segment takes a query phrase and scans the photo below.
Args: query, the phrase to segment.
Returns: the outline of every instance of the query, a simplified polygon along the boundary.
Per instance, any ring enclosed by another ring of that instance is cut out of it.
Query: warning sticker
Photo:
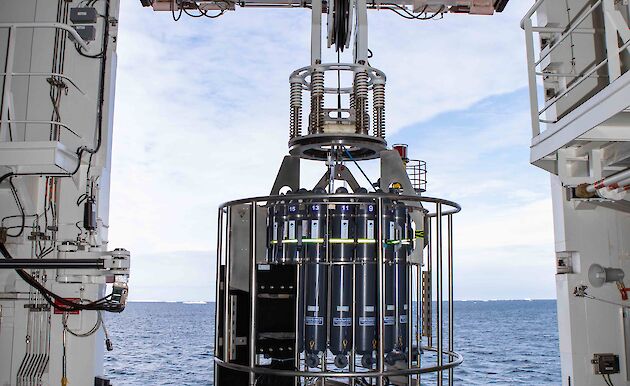
[[[395,323],[395,317],[393,316],[386,316],[383,318],[385,326],[386,325],[394,325]]]
[[[407,322],[407,315],[400,315],[400,323],[402,324],[406,324]]]

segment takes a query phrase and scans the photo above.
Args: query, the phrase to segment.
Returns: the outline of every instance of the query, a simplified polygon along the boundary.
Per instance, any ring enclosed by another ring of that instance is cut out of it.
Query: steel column
[[[379,285],[378,292],[378,348],[377,369],[379,373],[383,373],[385,368],[384,357],[384,336],[385,328],[384,324],[385,306],[385,284],[384,265],[383,242],[383,198],[378,198],[378,211],[379,225],[377,231],[377,276]],[[378,386],[384,386],[384,380],[382,375],[378,377]]]
[[[250,250],[250,316],[249,347],[249,364],[251,368],[256,366],[256,323],[257,284],[256,243],[257,202],[253,201],[251,205],[250,214],[250,233],[251,237]],[[252,372],[250,374],[250,386],[255,386],[256,382],[256,374]]]
[[[322,0],[312,0],[312,12],[311,35],[311,65],[316,65],[321,63],[321,56],[322,52],[321,47],[321,40],[322,28],[321,24],[322,18]]]
[[[228,364],[230,361],[230,343],[229,339],[231,320],[229,288],[230,282],[230,253],[231,241],[230,237],[231,219],[231,207],[227,207],[226,216],[227,217],[226,224],[226,246],[224,280],[224,323],[223,327],[224,351],[224,356],[223,360]]]
[[[436,253],[437,293],[437,363],[438,367],[443,365],[443,328],[442,324],[443,312],[443,261],[442,230],[442,210],[441,203],[436,203]],[[443,386],[443,371],[439,370],[437,374],[437,386]]]
[[[223,224],[223,217],[224,209],[220,208],[218,212],[217,242],[216,259],[216,270],[215,293],[218,294],[220,289],[221,282],[221,278],[220,274],[221,270],[222,250]],[[215,306],[215,326],[219,326],[220,314],[218,307],[219,303],[219,299],[216,299]],[[218,351],[220,335],[217,333],[215,333],[215,339],[214,348],[215,356],[219,355]],[[218,384],[217,371],[213,371],[214,380],[214,384]],[[223,340],[224,344],[225,344],[225,339]]]
[[[524,20],[525,39],[527,58],[528,76],[530,103],[530,111],[532,127],[532,137],[537,137],[540,133],[540,119],[538,111],[538,101],[535,57],[534,50],[533,26],[530,17]]]
[[[454,348],[454,302],[453,293],[454,289],[453,264],[453,229],[452,214],[447,214],[447,241],[448,255],[447,259],[448,279],[448,351],[452,352]],[[448,385],[453,386],[453,369],[449,367],[448,374]]]

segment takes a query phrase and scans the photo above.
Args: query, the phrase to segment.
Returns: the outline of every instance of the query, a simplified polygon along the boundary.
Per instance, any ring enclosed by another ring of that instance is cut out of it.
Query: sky
[[[310,19],[309,10],[237,9],[216,20],[183,18],[175,23],[168,12],[156,14],[136,1],[123,1],[120,14],[110,213],[110,247],[124,247],[132,251],[131,301],[200,301],[213,299],[217,208],[223,201],[268,194],[283,156],[287,153],[288,119],[288,79],[290,72],[309,63]],[[552,216],[548,173],[529,165],[530,125],[526,76],[524,36],[518,22],[531,3],[512,0],[504,13],[489,17],[450,14],[438,21],[407,21],[386,10],[369,12],[369,46],[374,55],[369,64],[387,73],[387,95],[388,143],[409,143],[411,156],[428,162],[428,195],[458,201],[464,209],[455,219],[455,298],[465,300],[555,298]],[[315,179],[322,171],[321,166],[309,164],[305,179]],[[337,59],[328,51],[324,60]]]

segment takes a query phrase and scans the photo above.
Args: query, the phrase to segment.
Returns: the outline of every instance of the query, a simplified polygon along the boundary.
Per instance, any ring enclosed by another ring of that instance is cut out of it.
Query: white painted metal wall
[[[118,0],[98,0],[93,3],[100,15],[96,27],[96,38],[83,49],[85,54],[96,55],[101,51],[105,23],[109,23],[109,35],[103,72],[100,59],[80,56],[66,32],[61,38],[66,40],[62,74],[51,76],[55,42],[55,32],[68,27],[69,21],[57,20],[58,6],[71,8],[87,1],[21,0],[0,2],[0,61],[1,65],[0,87],[2,107],[0,126],[0,175],[10,172],[17,173],[12,179],[27,216],[27,227],[20,237],[8,237],[5,244],[15,258],[36,258],[37,247],[30,239],[34,223],[39,223],[40,231],[52,240],[39,242],[53,249],[45,258],[85,258],[101,256],[113,247],[108,247],[110,162],[116,55]],[[33,344],[39,331],[45,334],[50,327],[49,344],[44,338],[40,351],[49,354],[50,360],[41,377],[41,384],[59,384],[62,379],[63,330],[61,316],[52,312],[29,312],[25,305],[32,303],[35,292],[12,270],[0,270],[0,385],[26,384],[19,381],[18,375],[29,341]],[[88,337],[76,337],[66,333],[67,379],[72,385],[93,385],[95,376],[103,374],[104,334],[100,331]],[[49,269],[39,271],[47,276],[46,287],[64,297],[94,299],[104,296],[106,275],[98,271],[65,271]],[[92,156],[84,154],[77,172],[71,177],[57,177],[53,200],[45,200],[46,178],[35,175],[20,176],[21,173],[67,173],[75,170],[78,160],[76,151],[80,146],[95,149],[98,135],[101,75],[104,85],[101,138],[102,144],[98,152]],[[80,229],[84,208],[76,202],[86,191],[88,170],[95,187],[98,227],[91,235]],[[49,122],[53,113],[48,78],[62,79],[68,89],[62,91],[59,106],[60,122],[69,129],[62,129],[59,138],[51,138]],[[8,178],[0,183],[0,217],[20,215],[12,193]],[[68,327],[79,332],[87,331],[96,323],[96,311],[82,311],[79,315],[68,315]],[[63,253],[58,250],[65,240],[75,242],[79,251]],[[16,227],[20,225],[20,217],[3,219],[2,227]],[[48,229],[44,224],[43,213],[56,218],[56,226],[49,218]],[[45,209],[47,201],[52,201],[56,215]],[[19,228],[10,228],[9,233],[14,235]],[[54,29],[49,25],[56,22],[61,22]],[[104,19],[107,11],[110,20]]]
[[[630,304],[622,300],[620,292],[614,282],[595,289],[589,282],[588,269],[595,263],[608,267],[620,268],[630,275],[630,204],[627,199],[625,185],[599,189],[593,195],[582,195],[580,189],[630,167],[626,154],[630,146],[630,123],[628,112],[630,101],[629,53],[628,2],[609,0],[537,0],[521,24],[526,32],[532,113],[532,131],[531,162],[551,173],[556,248],[558,317],[563,386],[605,385],[602,375],[595,374],[591,361],[595,353],[612,353],[620,356],[620,374],[610,375],[614,385],[629,385],[630,324],[624,314]],[[575,290],[587,285],[586,294],[597,299],[576,295]]]
[[[624,331],[621,307],[599,301],[575,296],[574,291],[577,286],[588,285],[587,294],[622,304],[616,285],[611,284],[598,288],[592,288],[589,283],[587,274],[590,266],[595,263],[608,267],[622,268],[626,272],[630,272],[630,221],[630,215],[616,210],[568,200],[559,178],[554,176],[552,182],[556,250],[558,258],[567,262],[567,255],[571,259],[570,263],[573,273],[557,274],[556,280],[560,345],[563,385],[602,385],[603,381],[600,375],[595,375],[590,361],[595,353],[612,353],[620,355],[621,374],[610,376],[615,385],[630,385],[627,363],[626,336],[630,331]]]

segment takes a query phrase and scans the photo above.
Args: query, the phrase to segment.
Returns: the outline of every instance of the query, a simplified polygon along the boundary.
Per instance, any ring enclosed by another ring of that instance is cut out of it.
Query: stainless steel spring
[[[385,112],[385,83],[378,80],[374,82],[373,89],[373,125],[374,135],[383,139],[385,139],[385,129],[386,125]]]
[[[368,102],[368,85],[369,77],[366,71],[359,71],[355,73],[354,86],[354,101],[356,117],[356,123],[355,125],[357,134],[362,134],[367,135],[369,130],[369,117],[367,112]]]
[[[302,121],[302,84],[298,81],[291,81],[290,90],[290,130],[289,134],[291,140],[301,135]]]
[[[323,114],[324,102],[324,72],[315,69],[311,74],[311,102],[310,123],[309,134],[323,133],[324,116]]]

